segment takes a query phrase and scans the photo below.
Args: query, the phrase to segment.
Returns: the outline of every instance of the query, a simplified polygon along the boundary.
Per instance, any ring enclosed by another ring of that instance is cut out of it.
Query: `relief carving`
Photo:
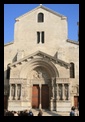
[[[38,76],[39,78],[43,78],[43,76],[42,72],[38,71]]]
[[[36,72],[34,72],[33,75],[33,79],[39,79],[39,74]]]
[[[43,70],[38,68],[37,70],[33,71],[32,75],[33,77],[33,79],[48,79],[48,76],[45,70],[44,72]]]

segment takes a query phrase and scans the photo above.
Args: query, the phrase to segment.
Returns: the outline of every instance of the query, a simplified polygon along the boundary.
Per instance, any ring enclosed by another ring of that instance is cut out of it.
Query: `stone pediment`
[[[25,16],[26,16],[32,12],[40,8],[41,8],[57,16],[61,17],[61,19],[66,19],[67,17],[63,15],[52,10],[42,5],[39,5],[39,6],[24,14],[16,18],[15,21],[19,21],[19,19],[20,19]]]
[[[30,58],[30,60],[35,59],[39,59],[39,58],[43,60],[44,59],[48,61],[51,61],[55,63],[55,64],[59,64],[61,66],[65,66],[63,67],[69,68],[70,66],[70,64],[63,61],[50,55],[40,51],[38,51],[36,52],[21,59],[15,62],[10,64],[9,67],[13,67],[17,65],[18,64],[22,64],[22,62],[27,61],[25,62],[29,61]]]

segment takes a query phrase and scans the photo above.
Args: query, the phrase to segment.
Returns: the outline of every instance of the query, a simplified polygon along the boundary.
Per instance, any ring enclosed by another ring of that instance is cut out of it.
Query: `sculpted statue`
[[[67,100],[68,96],[68,86],[65,86],[65,97]]]
[[[58,93],[59,95],[59,99],[62,99],[62,89],[61,88],[63,87],[59,86]]]
[[[36,72],[33,73],[33,78],[36,79],[40,78],[39,77],[38,73]]]
[[[15,91],[15,88],[13,84],[11,87],[11,95],[14,100]]]
[[[17,90],[17,98],[20,99],[20,85],[18,85]]]
[[[40,78],[44,78],[42,76],[42,72],[38,72],[38,77]]]

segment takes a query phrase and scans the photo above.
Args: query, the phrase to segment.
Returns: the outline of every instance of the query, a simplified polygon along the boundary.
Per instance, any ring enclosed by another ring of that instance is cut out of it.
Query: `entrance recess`
[[[50,109],[50,105],[48,104],[50,104],[51,96],[52,96],[51,93],[52,95],[51,90],[51,86],[52,78],[60,77],[59,76],[59,75],[58,71],[53,63],[49,60],[49,63],[44,57],[42,61],[42,58],[38,59],[40,58],[35,59],[37,58],[34,58],[26,64],[23,68],[20,74],[21,77],[25,78],[30,79],[31,82],[30,82],[33,87],[32,88],[31,97],[32,95],[31,104],[32,102],[31,107],[34,108],[49,109]]]
[[[48,109],[49,107],[49,89],[48,85],[42,85],[42,89],[40,90],[42,90],[41,95],[41,100],[42,108],[44,109]]]
[[[40,92],[39,85],[33,85],[32,92],[32,108],[39,108],[40,98]]]

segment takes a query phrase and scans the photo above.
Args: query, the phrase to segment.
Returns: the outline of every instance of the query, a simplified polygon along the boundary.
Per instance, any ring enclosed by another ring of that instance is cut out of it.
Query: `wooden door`
[[[39,101],[40,97],[40,92],[39,85],[33,85],[32,92],[32,108],[39,108],[39,103],[40,99]]]
[[[77,109],[78,105],[78,96],[74,96],[74,105]]]
[[[4,98],[4,109],[7,109],[8,99],[7,95],[5,95]]]
[[[42,85],[41,94],[41,98],[42,108],[44,109],[48,109],[49,107],[49,89],[48,85]]]

